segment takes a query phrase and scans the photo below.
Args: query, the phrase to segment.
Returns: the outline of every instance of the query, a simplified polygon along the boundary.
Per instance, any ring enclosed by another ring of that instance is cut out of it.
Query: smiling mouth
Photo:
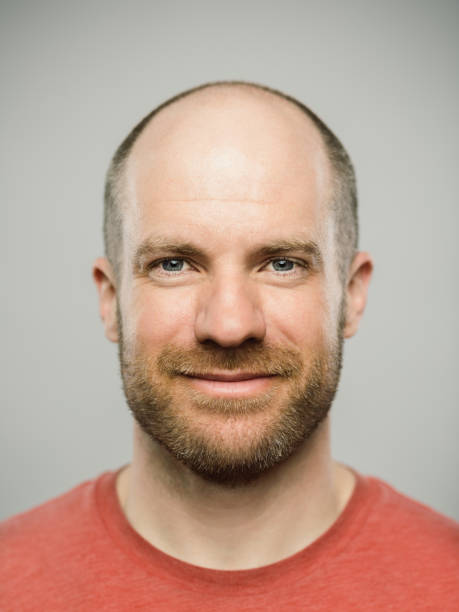
[[[261,373],[245,372],[223,372],[205,373],[201,374],[195,373],[188,375],[191,378],[195,378],[205,380],[209,380],[227,382],[236,382],[254,379],[259,378],[263,378],[272,377],[273,375],[266,373]]]
[[[266,391],[271,387],[274,379],[279,377],[274,375],[265,373],[241,372],[212,372],[212,373],[184,375],[192,387],[196,390],[215,397],[250,397]]]

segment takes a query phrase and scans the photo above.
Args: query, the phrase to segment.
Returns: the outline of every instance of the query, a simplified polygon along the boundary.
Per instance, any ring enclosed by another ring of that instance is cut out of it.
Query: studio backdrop
[[[114,469],[129,461],[131,450],[131,421],[121,389],[116,347],[104,339],[91,272],[92,260],[102,253],[102,198],[104,175],[112,153],[134,124],[153,107],[182,90],[209,81],[231,79],[255,81],[279,89],[305,102],[332,128],[350,152],[357,171],[360,200],[360,247],[374,255],[375,269],[367,311],[357,336],[345,344],[343,376],[332,411],[334,457],[366,474],[378,475],[405,493],[459,520],[457,477],[459,464],[458,355],[458,157],[459,127],[457,2],[339,0],[303,1],[117,1],[77,2],[6,0],[1,3],[0,61],[2,66],[2,245],[2,373],[0,519],[31,507],[107,469]]]

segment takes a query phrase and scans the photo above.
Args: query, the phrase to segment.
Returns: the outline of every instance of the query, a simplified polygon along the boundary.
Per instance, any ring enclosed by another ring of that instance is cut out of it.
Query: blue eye
[[[182,270],[184,264],[184,260],[180,259],[166,259],[168,260],[163,260],[160,265],[161,265],[162,269],[167,272],[178,272]]]
[[[278,272],[290,271],[294,268],[295,262],[288,259],[282,259],[284,258],[280,259],[274,260],[272,262],[274,269]]]

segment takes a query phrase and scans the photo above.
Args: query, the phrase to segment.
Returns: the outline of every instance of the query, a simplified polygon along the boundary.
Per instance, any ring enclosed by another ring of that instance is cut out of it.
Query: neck
[[[135,530],[145,539],[163,552],[188,563],[213,569],[234,570],[248,569],[270,564],[292,555],[306,547],[321,535],[334,523],[353,492],[354,478],[350,471],[332,460],[330,450],[330,426],[328,417],[321,424],[310,439],[289,459],[249,485],[231,489],[205,481],[178,462],[162,447],[154,443],[136,424],[134,431],[134,451],[132,463],[120,473],[117,485],[118,496],[127,519]]]

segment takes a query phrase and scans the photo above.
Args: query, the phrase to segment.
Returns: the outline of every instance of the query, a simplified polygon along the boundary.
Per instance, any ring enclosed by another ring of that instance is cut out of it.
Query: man
[[[331,459],[329,410],[339,381],[343,340],[355,334],[365,307],[372,266],[370,254],[358,251],[355,183],[352,165],[342,145],[327,127],[301,103],[267,88],[245,83],[216,83],[185,92],[156,109],[135,128],[116,152],[107,177],[105,215],[106,257],[96,260],[93,273],[100,299],[100,311],[107,339],[118,343],[124,391],[134,419],[134,451],[131,464],[118,471],[105,474],[36,509],[8,521],[2,526],[5,610],[283,610],[458,610],[459,530],[453,521],[402,495],[379,480],[363,476]]]

